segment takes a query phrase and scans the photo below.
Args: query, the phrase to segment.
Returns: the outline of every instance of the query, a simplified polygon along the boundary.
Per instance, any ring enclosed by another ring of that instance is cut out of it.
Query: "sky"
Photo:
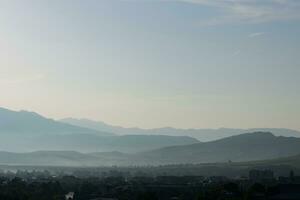
[[[271,127],[290,128],[300,130],[300,0],[88,0],[0,0],[0,107],[16,110],[25,110],[34,111],[50,118],[59,119],[67,117],[88,118],[126,127],[152,128],[170,126],[181,128],[240,128]]]

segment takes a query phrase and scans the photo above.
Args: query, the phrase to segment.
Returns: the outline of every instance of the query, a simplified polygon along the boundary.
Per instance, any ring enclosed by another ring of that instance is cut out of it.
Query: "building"
[[[74,192],[69,192],[69,193],[65,195],[65,199],[68,200],[73,200],[74,198]]]
[[[250,170],[249,173],[249,178],[251,181],[260,182],[265,181],[269,181],[274,180],[274,174],[272,170]]]

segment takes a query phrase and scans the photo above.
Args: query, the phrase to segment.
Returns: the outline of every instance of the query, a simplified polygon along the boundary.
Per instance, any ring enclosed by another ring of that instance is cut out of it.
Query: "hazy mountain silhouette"
[[[167,147],[142,154],[150,159],[158,161],[160,163],[202,163],[221,162],[232,161],[236,162],[245,161],[270,159],[300,154],[300,138],[275,136],[271,133],[265,132],[257,132],[253,133],[249,133],[236,136],[233,136],[215,141],[196,144],[181,146]]]
[[[101,166],[124,165],[132,165],[131,161],[134,156],[121,153],[117,152],[93,153],[81,153],[73,151],[39,151],[27,153],[17,153],[5,152],[1,151],[0,154],[0,165],[19,165],[26,166],[24,165],[33,166],[82,166],[80,167],[89,166]],[[142,162],[142,158],[140,158],[140,162]]]
[[[142,136],[137,135],[131,136],[116,136],[115,134],[104,131],[100,131],[68,124],[46,118],[36,113],[24,111],[17,112],[1,108],[0,111],[0,150],[16,152],[24,152],[42,150],[56,150],[88,152],[101,151],[119,151],[132,153],[151,150],[168,146],[198,143],[200,141],[190,137],[159,136],[161,135],[149,136],[144,135]]]
[[[46,118],[36,113],[24,111],[18,112],[0,108],[0,151],[22,152],[39,151],[32,153],[22,153],[24,154],[2,152],[0,156],[0,164],[14,163],[17,164],[38,164],[49,163],[53,165],[79,165],[84,162],[87,165],[138,165],[198,163],[226,162],[230,160],[234,162],[260,160],[270,159],[295,155],[300,153],[300,138],[276,136],[268,132],[258,132],[238,135],[208,142],[200,142],[193,138],[186,136],[174,136],[160,135],[158,134],[181,135],[188,135],[193,134],[202,137],[206,135],[210,135],[210,139],[217,137],[224,137],[229,134],[236,134],[243,130],[237,129],[221,129],[215,130],[193,129],[189,130],[168,128],[146,130],[137,128],[129,129],[88,121],[94,125],[86,126],[82,124],[73,125],[58,121]],[[276,129],[278,135],[291,135],[296,134],[299,132],[284,129]],[[132,135],[127,135],[117,136],[110,132],[119,130],[118,134],[125,134],[126,131]],[[232,133],[229,133],[230,130],[236,130]],[[87,153],[89,152],[101,152],[99,153]],[[114,152],[112,153],[102,153],[104,152]],[[138,133],[142,135],[134,135]],[[44,161],[47,157],[48,161]],[[278,132],[283,130],[283,133]]]
[[[228,163],[229,160],[233,162],[244,162],[253,161],[254,165],[259,160],[267,160],[281,158],[276,161],[284,162],[283,157],[295,156],[298,160],[300,153],[300,139],[291,137],[277,137],[270,133],[264,132],[257,132],[255,133],[250,133],[234,136],[211,142],[193,144],[189,145],[167,147],[142,153],[132,154],[126,154],[118,152],[90,153],[80,153],[72,151],[42,151],[30,153],[16,153],[0,152],[0,164],[23,165],[50,165],[73,166],[105,166],[118,165],[122,166],[127,165],[151,165],[174,164],[188,164],[211,163]],[[287,160],[290,162],[299,163],[299,161]],[[262,162],[272,162],[270,161],[259,161]]]
[[[184,136],[168,136],[158,135],[154,136],[140,135],[131,135],[119,136],[103,137],[95,135],[81,134],[73,134],[71,135],[49,135],[33,138],[30,146],[36,148],[30,150],[63,150],[72,151],[74,150],[82,152],[101,152],[118,151],[126,153],[135,153],[145,151],[153,150],[159,148],[170,146],[179,145],[184,145],[198,143],[199,141],[193,138]]]
[[[33,112],[23,111],[19,111],[19,112],[6,109],[0,107],[0,133],[3,134],[24,134],[24,133],[32,135],[36,135],[53,134],[53,133],[58,134],[93,134],[101,136],[110,136],[115,135],[108,132],[95,130],[81,127],[64,123],[50,119],[44,117],[38,114]]]
[[[123,127],[110,125],[103,122],[95,121],[87,119],[82,119],[67,118],[60,120],[63,122],[83,127],[95,129],[95,130],[111,132],[121,135],[135,134],[136,135],[159,135],[182,136],[189,136],[197,139],[203,142],[217,140],[223,138],[241,134],[249,132],[272,132],[276,136],[296,137],[300,137],[300,131],[293,130],[289,129],[271,128],[264,128],[242,129],[232,129],[228,128],[212,129],[178,129],[170,127],[152,129],[130,128],[125,128]]]

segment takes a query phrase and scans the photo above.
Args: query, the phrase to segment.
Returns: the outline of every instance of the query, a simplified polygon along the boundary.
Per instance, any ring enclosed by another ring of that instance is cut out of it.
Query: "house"
[[[74,198],[74,192],[69,192],[69,193],[65,195],[65,200],[73,200]]]
[[[250,170],[249,173],[249,179],[253,181],[260,181],[258,182],[263,181],[269,181],[274,180],[274,174],[272,170]]]

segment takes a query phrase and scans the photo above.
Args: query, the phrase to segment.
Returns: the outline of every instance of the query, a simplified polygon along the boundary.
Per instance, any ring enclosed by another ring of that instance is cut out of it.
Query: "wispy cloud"
[[[256,33],[252,33],[247,36],[250,38],[252,38],[261,36],[265,34],[265,32],[254,32]]]
[[[238,56],[241,52],[241,50],[237,50],[231,55],[234,57]]]
[[[0,77],[0,83],[4,85],[9,85],[22,84],[30,82],[39,81],[45,78],[44,74],[36,74],[25,76],[10,76],[6,74],[2,74]]]
[[[226,23],[230,23],[234,22],[236,23],[240,22],[245,23],[261,23],[273,21],[293,20],[300,19],[300,0],[173,0],[175,1],[207,6],[214,7],[221,9],[224,13],[221,17],[210,19],[204,22],[204,24],[209,25],[214,25]]]

